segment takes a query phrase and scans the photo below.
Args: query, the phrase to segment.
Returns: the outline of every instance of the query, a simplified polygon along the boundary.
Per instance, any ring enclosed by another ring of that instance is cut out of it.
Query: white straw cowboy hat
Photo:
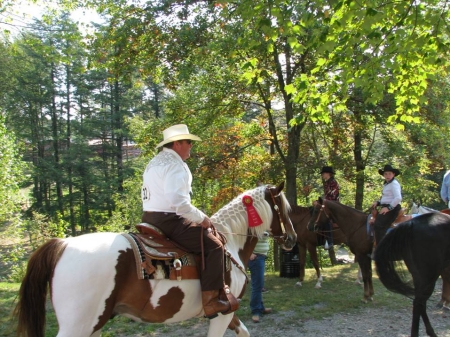
[[[195,135],[189,133],[188,127],[184,124],[178,124],[170,127],[164,130],[163,133],[164,140],[157,145],[156,148],[158,148],[164,145],[175,141],[188,139],[186,140],[191,140],[202,141],[200,140],[202,139]]]

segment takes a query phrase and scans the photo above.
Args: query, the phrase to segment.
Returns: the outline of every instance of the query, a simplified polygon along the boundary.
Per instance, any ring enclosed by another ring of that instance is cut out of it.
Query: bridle
[[[316,219],[314,223],[315,226],[314,230],[317,230],[318,224],[318,222],[322,213],[323,212],[328,219],[332,221],[333,220],[331,216],[326,212],[325,208],[325,204],[326,200],[323,200],[323,204],[321,206]]]
[[[326,204],[326,200],[323,200],[323,202],[321,206],[316,219],[315,218],[314,227],[314,231],[316,232],[318,228],[318,224],[322,211],[324,214],[330,222],[331,221],[336,222],[331,214],[327,213],[325,205]],[[361,228],[364,226],[359,226],[361,227],[358,227],[351,232],[346,234],[347,239],[348,238],[352,236],[353,234]]]
[[[268,192],[270,195],[274,205],[273,208],[276,212],[278,216],[278,219],[280,224],[282,235],[278,236],[270,235],[279,242],[279,241],[283,243],[287,241],[288,240],[288,236],[286,232],[285,226],[281,214],[280,209],[275,199],[276,198],[281,199],[281,192],[276,195],[273,194],[271,188],[267,187]]]

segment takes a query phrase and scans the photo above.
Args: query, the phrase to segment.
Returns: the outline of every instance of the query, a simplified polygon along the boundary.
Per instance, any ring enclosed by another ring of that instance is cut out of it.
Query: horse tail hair
[[[375,261],[377,273],[382,284],[389,290],[410,297],[414,296],[414,286],[408,271],[405,268],[401,261],[412,254],[411,248],[411,244],[413,241],[413,232],[412,219],[397,226],[389,231],[377,246],[375,252]]]
[[[48,241],[34,252],[31,256],[29,260],[26,273],[22,281],[18,296],[18,302],[13,312],[13,316],[17,319],[17,336],[41,337],[45,337],[45,324],[46,302],[48,287],[51,282],[54,270],[66,246],[66,241],[56,238]]]

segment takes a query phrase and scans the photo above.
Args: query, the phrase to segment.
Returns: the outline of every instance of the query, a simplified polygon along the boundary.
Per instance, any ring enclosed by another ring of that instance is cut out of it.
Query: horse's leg
[[[361,269],[363,279],[364,287],[364,298],[361,300],[365,303],[366,303],[370,300],[371,302],[373,299],[372,297],[374,293],[372,281],[372,277],[371,258],[366,255],[368,254],[357,254],[356,258]]]
[[[413,314],[411,328],[411,337],[419,337],[419,330],[420,318],[421,316],[425,326],[426,332],[428,336],[437,337],[432,327],[426,311],[426,304],[434,290],[435,284],[440,274],[435,273],[435,269],[433,264],[427,264],[423,261],[419,265],[416,260],[412,260],[409,258],[405,258],[405,263],[412,275],[414,287]]]
[[[411,329],[411,337],[419,337],[419,330],[420,318],[421,316],[425,326],[427,335],[431,337],[437,337],[432,327],[428,316],[426,310],[426,300],[420,299],[419,300],[415,298],[413,302],[413,315]]]
[[[233,313],[233,316],[231,321],[228,326],[229,329],[234,331],[237,337],[249,337],[250,335],[245,325],[239,319],[235,313]]]
[[[227,328],[231,325],[230,323],[233,319],[236,316],[231,314],[225,315],[219,314],[218,316],[212,319],[210,319],[210,322],[207,337],[215,337],[224,336],[225,333]],[[245,325],[241,324],[245,328],[240,330],[239,333],[245,333],[244,329],[246,330]],[[240,336],[245,336],[245,334],[244,334]]]
[[[310,254],[311,260],[315,269],[317,277],[317,282],[315,286],[316,290],[317,289],[321,288],[321,284],[323,280],[320,270],[319,261],[317,253],[317,247],[312,245],[308,245],[308,251]]]
[[[415,297],[413,303],[413,319],[412,329],[418,333],[419,326],[419,322],[420,317],[414,315],[414,309],[418,308],[418,312],[422,318],[424,323],[427,335],[433,337],[437,337],[431,324],[429,318],[427,314],[426,305],[428,299],[429,299],[433,292],[436,281],[438,277],[432,277],[424,280],[423,281],[419,278],[422,282],[418,283],[414,282],[415,293]],[[415,276],[417,280],[417,276],[413,275],[413,281]],[[416,319],[417,322],[413,320]],[[413,330],[410,332],[413,333]]]
[[[358,263],[358,268],[357,277],[355,282],[359,285],[362,285],[363,283],[361,268]]]
[[[355,282],[356,283],[359,285],[362,285],[363,283],[363,279],[362,275],[361,268],[356,258],[356,255],[354,258],[354,263],[358,263],[358,267],[357,278]]]
[[[296,286],[302,286],[302,282],[304,281],[305,272],[306,256],[306,247],[305,245],[298,242],[299,256],[299,280],[296,284]]]
[[[420,304],[414,299],[413,304],[412,324],[411,325],[411,337],[418,337],[419,335],[419,330],[420,318],[422,309]]]
[[[450,303],[450,268],[446,268],[442,274],[441,273],[442,283],[442,292],[441,299],[439,302],[437,306],[441,307],[445,310],[450,310],[448,306]]]

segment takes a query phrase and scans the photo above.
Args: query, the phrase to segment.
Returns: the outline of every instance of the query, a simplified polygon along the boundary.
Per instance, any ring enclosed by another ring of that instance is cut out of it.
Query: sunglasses
[[[192,144],[192,140],[181,140],[184,141],[189,144]]]

